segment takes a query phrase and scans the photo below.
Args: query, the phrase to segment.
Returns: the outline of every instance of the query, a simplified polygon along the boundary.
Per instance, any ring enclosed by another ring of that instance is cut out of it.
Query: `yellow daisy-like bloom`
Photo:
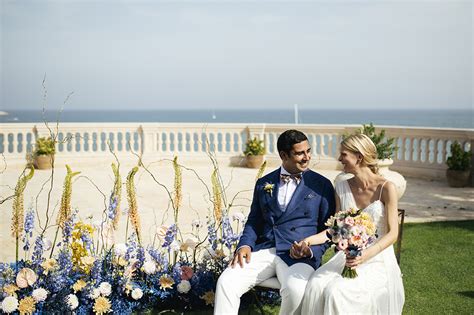
[[[83,279],[80,279],[78,280],[74,283],[72,287],[74,291],[74,293],[75,293],[82,290],[87,284]]]
[[[58,265],[57,261],[53,258],[49,259],[46,259],[41,265],[42,268],[43,266],[44,272],[42,272],[46,275],[51,271],[55,270],[58,266]]]
[[[30,297],[26,297],[19,301],[18,311],[19,311],[21,315],[26,314],[28,314],[29,315],[34,313],[35,311],[35,303],[36,303],[33,297],[29,296]]]
[[[12,296],[16,296],[16,291],[19,290],[19,287],[13,284],[10,284],[3,287],[3,290],[7,295]]]
[[[216,294],[212,291],[206,291],[203,296],[200,296],[200,298],[204,300],[207,306],[208,305],[214,305],[215,295]]]
[[[128,262],[125,258],[121,257],[120,257],[116,259],[116,263],[120,266],[124,267],[125,266],[129,263]]]
[[[100,315],[103,314],[110,312],[111,308],[111,304],[109,300],[105,297],[101,296],[96,299],[94,304],[93,309],[95,313]]]
[[[159,282],[160,284],[160,288],[164,290],[169,289],[167,288],[172,288],[173,284],[175,283],[173,279],[167,275],[162,275],[160,278]]]

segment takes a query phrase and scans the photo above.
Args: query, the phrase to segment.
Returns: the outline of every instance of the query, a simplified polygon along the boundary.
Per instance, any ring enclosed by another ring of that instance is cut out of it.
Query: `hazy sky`
[[[70,91],[75,91],[65,108],[70,109],[115,109],[238,108],[292,108],[296,102],[300,108],[436,108],[472,108],[473,86],[473,1],[289,1],[111,1],[1,1],[1,109],[41,109],[43,92],[41,83],[46,73],[47,108],[58,108]]]

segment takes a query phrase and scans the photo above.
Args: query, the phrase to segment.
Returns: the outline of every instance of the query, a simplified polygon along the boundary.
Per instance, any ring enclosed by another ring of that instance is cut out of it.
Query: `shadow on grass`
[[[474,291],[464,291],[460,292],[456,292],[460,295],[471,298],[474,298]]]

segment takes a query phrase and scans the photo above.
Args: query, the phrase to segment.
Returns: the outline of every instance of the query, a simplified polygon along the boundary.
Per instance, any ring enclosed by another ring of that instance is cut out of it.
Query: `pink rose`
[[[345,223],[346,224],[350,226],[353,226],[354,224],[354,219],[351,217],[346,217],[344,221]]]
[[[348,246],[348,241],[345,239],[343,239],[339,241],[337,246],[339,250],[345,250]]]
[[[194,273],[192,268],[188,266],[182,266],[181,269],[182,272],[181,277],[182,280],[190,280],[192,277]]]

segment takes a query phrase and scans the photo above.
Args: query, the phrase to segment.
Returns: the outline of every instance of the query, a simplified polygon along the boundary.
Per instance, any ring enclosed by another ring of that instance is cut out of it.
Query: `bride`
[[[377,228],[377,240],[357,257],[346,257],[345,251],[340,251],[325,264],[314,272],[307,285],[303,302],[302,314],[401,314],[404,302],[404,292],[400,269],[396,260],[392,244],[396,241],[398,234],[398,214],[397,193],[394,185],[378,175],[376,148],[370,138],[362,134],[348,136],[341,144],[341,150],[339,161],[343,164],[345,173],[352,173],[355,177],[336,183],[336,211],[354,208],[361,209],[371,215]],[[307,245],[314,245],[328,241],[325,231],[302,240]],[[358,277],[351,279],[340,276],[345,265],[357,269]]]

